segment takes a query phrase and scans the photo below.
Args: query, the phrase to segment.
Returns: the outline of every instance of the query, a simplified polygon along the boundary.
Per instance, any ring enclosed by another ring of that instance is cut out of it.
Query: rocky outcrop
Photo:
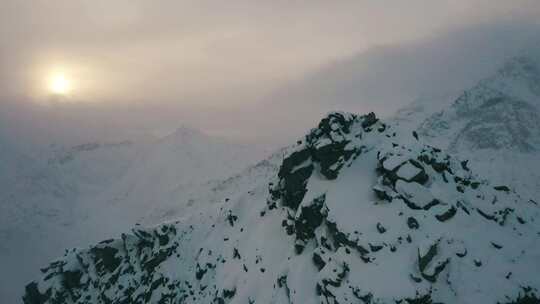
[[[340,170],[355,156],[360,153],[359,149],[350,145],[351,129],[351,125],[355,123],[360,123],[367,128],[378,121],[373,113],[361,117],[351,114],[347,114],[335,112],[322,119],[317,128],[313,129],[305,138],[303,141],[299,141],[296,150],[286,157],[283,161],[278,174],[279,181],[274,187],[270,189],[274,200],[281,199],[284,206],[287,206],[295,210],[306,193],[306,184],[313,172],[315,164],[318,168],[320,173],[328,179],[336,179]]]
[[[133,234],[124,234],[121,239],[105,241],[85,251],[74,250],[67,252],[63,259],[41,270],[43,274],[45,282],[49,282],[50,287],[43,293],[35,282],[27,285],[25,295],[22,300],[26,303],[144,303],[155,297],[163,299],[171,298],[177,294],[183,283],[167,275],[162,263],[171,258],[176,251],[178,243],[174,240],[177,236],[176,226],[172,225],[164,225],[156,229],[150,230],[133,230]],[[99,292],[90,294],[85,291],[94,289]],[[161,285],[167,288],[158,290]]]

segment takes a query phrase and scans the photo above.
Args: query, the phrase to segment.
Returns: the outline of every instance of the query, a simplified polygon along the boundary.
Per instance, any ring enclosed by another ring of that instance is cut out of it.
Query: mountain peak
[[[164,137],[165,138],[186,138],[199,137],[204,136],[204,137],[208,136],[201,131],[195,128],[191,127],[187,125],[182,125],[175,129],[176,130],[170,134]]]

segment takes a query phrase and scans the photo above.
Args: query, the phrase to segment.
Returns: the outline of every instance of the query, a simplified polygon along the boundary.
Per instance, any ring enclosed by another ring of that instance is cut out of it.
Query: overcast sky
[[[240,125],[219,122],[219,117],[240,121],[271,119],[267,125],[281,117],[284,103],[310,103],[304,98],[287,99],[283,91],[293,87],[311,90],[309,85],[295,85],[334,67],[366,53],[370,56],[382,49],[406,50],[414,53],[414,46],[436,41],[441,46],[449,43],[440,37],[451,37],[450,32],[466,33],[470,29],[487,32],[493,27],[492,36],[486,44],[520,35],[519,43],[526,41],[527,25],[534,32],[540,16],[540,0],[464,0],[444,1],[422,0],[396,1],[366,1],[280,0],[196,1],[88,0],[0,0],[0,97],[2,102],[21,99],[38,101],[48,99],[47,78],[56,71],[62,70],[73,86],[70,98],[73,102],[97,103],[106,106],[125,104],[164,109],[182,109],[182,115],[155,111],[153,118],[168,117],[216,132],[239,134]],[[268,96],[280,96],[280,109],[274,109],[275,117],[268,114],[269,108],[259,109],[257,105],[268,103]],[[356,69],[368,69],[367,65],[351,65]],[[394,56],[396,62],[408,57]],[[260,113],[262,118],[248,118]],[[407,91],[407,99],[415,94]],[[485,35],[479,34],[477,38],[481,41]]]

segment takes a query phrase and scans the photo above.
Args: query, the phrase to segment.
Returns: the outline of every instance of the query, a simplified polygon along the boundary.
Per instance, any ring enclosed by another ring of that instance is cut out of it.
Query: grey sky
[[[295,103],[298,107],[307,102],[304,92],[297,98],[287,98],[287,88],[313,89],[298,84],[323,71],[366,52],[371,54],[381,47],[399,50],[404,45],[418,45],[433,40],[442,45],[441,37],[454,30],[461,31],[487,24],[524,24],[540,19],[540,2],[536,0],[466,0],[444,1],[422,0],[400,1],[361,1],[286,0],[263,1],[246,0],[230,1],[198,1],[86,0],[73,1],[67,0],[0,0],[0,100],[27,98],[37,100],[48,97],[43,85],[53,69],[64,69],[73,83],[72,100],[80,102],[90,102],[110,106],[125,105],[179,110],[177,114],[153,112],[159,122],[161,115],[191,123],[215,133],[239,133],[232,121],[245,121],[258,113],[272,110],[261,105],[268,104],[268,96],[279,96],[281,104]],[[276,119],[286,119],[274,108],[276,116],[265,122],[257,121],[270,128]],[[517,33],[501,29],[506,38]],[[314,114],[329,107],[322,106],[311,110]],[[358,69],[369,68],[362,65],[350,65]],[[221,122],[219,117],[228,117],[226,122]]]

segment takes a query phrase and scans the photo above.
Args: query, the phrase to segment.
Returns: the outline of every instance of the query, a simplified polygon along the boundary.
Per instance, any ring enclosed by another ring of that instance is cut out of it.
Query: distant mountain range
[[[0,179],[2,186],[0,194],[0,268],[4,274],[0,276],[0,298],[13,303],[23,294],[19,286],[25,284],[39,273],[39,269],[50,260],[62,255],[65,248],[80,246],[108,237],[115,236],[139,223],[148,225],[161,222],[171,217],[182,216],[183,205],[198,204],[196,192],[210,191],[219,181],[239,172],[263,156],[265,152],[259,148],[230,142],[209,136],[184,126],[163,139],[144,136],[114,141],[95,141],[79,144],[32,145],[31,149],[24,147],[15,150],[11,144],[4,144],[0,150]],[[9,134],[2,137],[1,142],[16,142]],[[57,138],[49,137],[51,143]]]

